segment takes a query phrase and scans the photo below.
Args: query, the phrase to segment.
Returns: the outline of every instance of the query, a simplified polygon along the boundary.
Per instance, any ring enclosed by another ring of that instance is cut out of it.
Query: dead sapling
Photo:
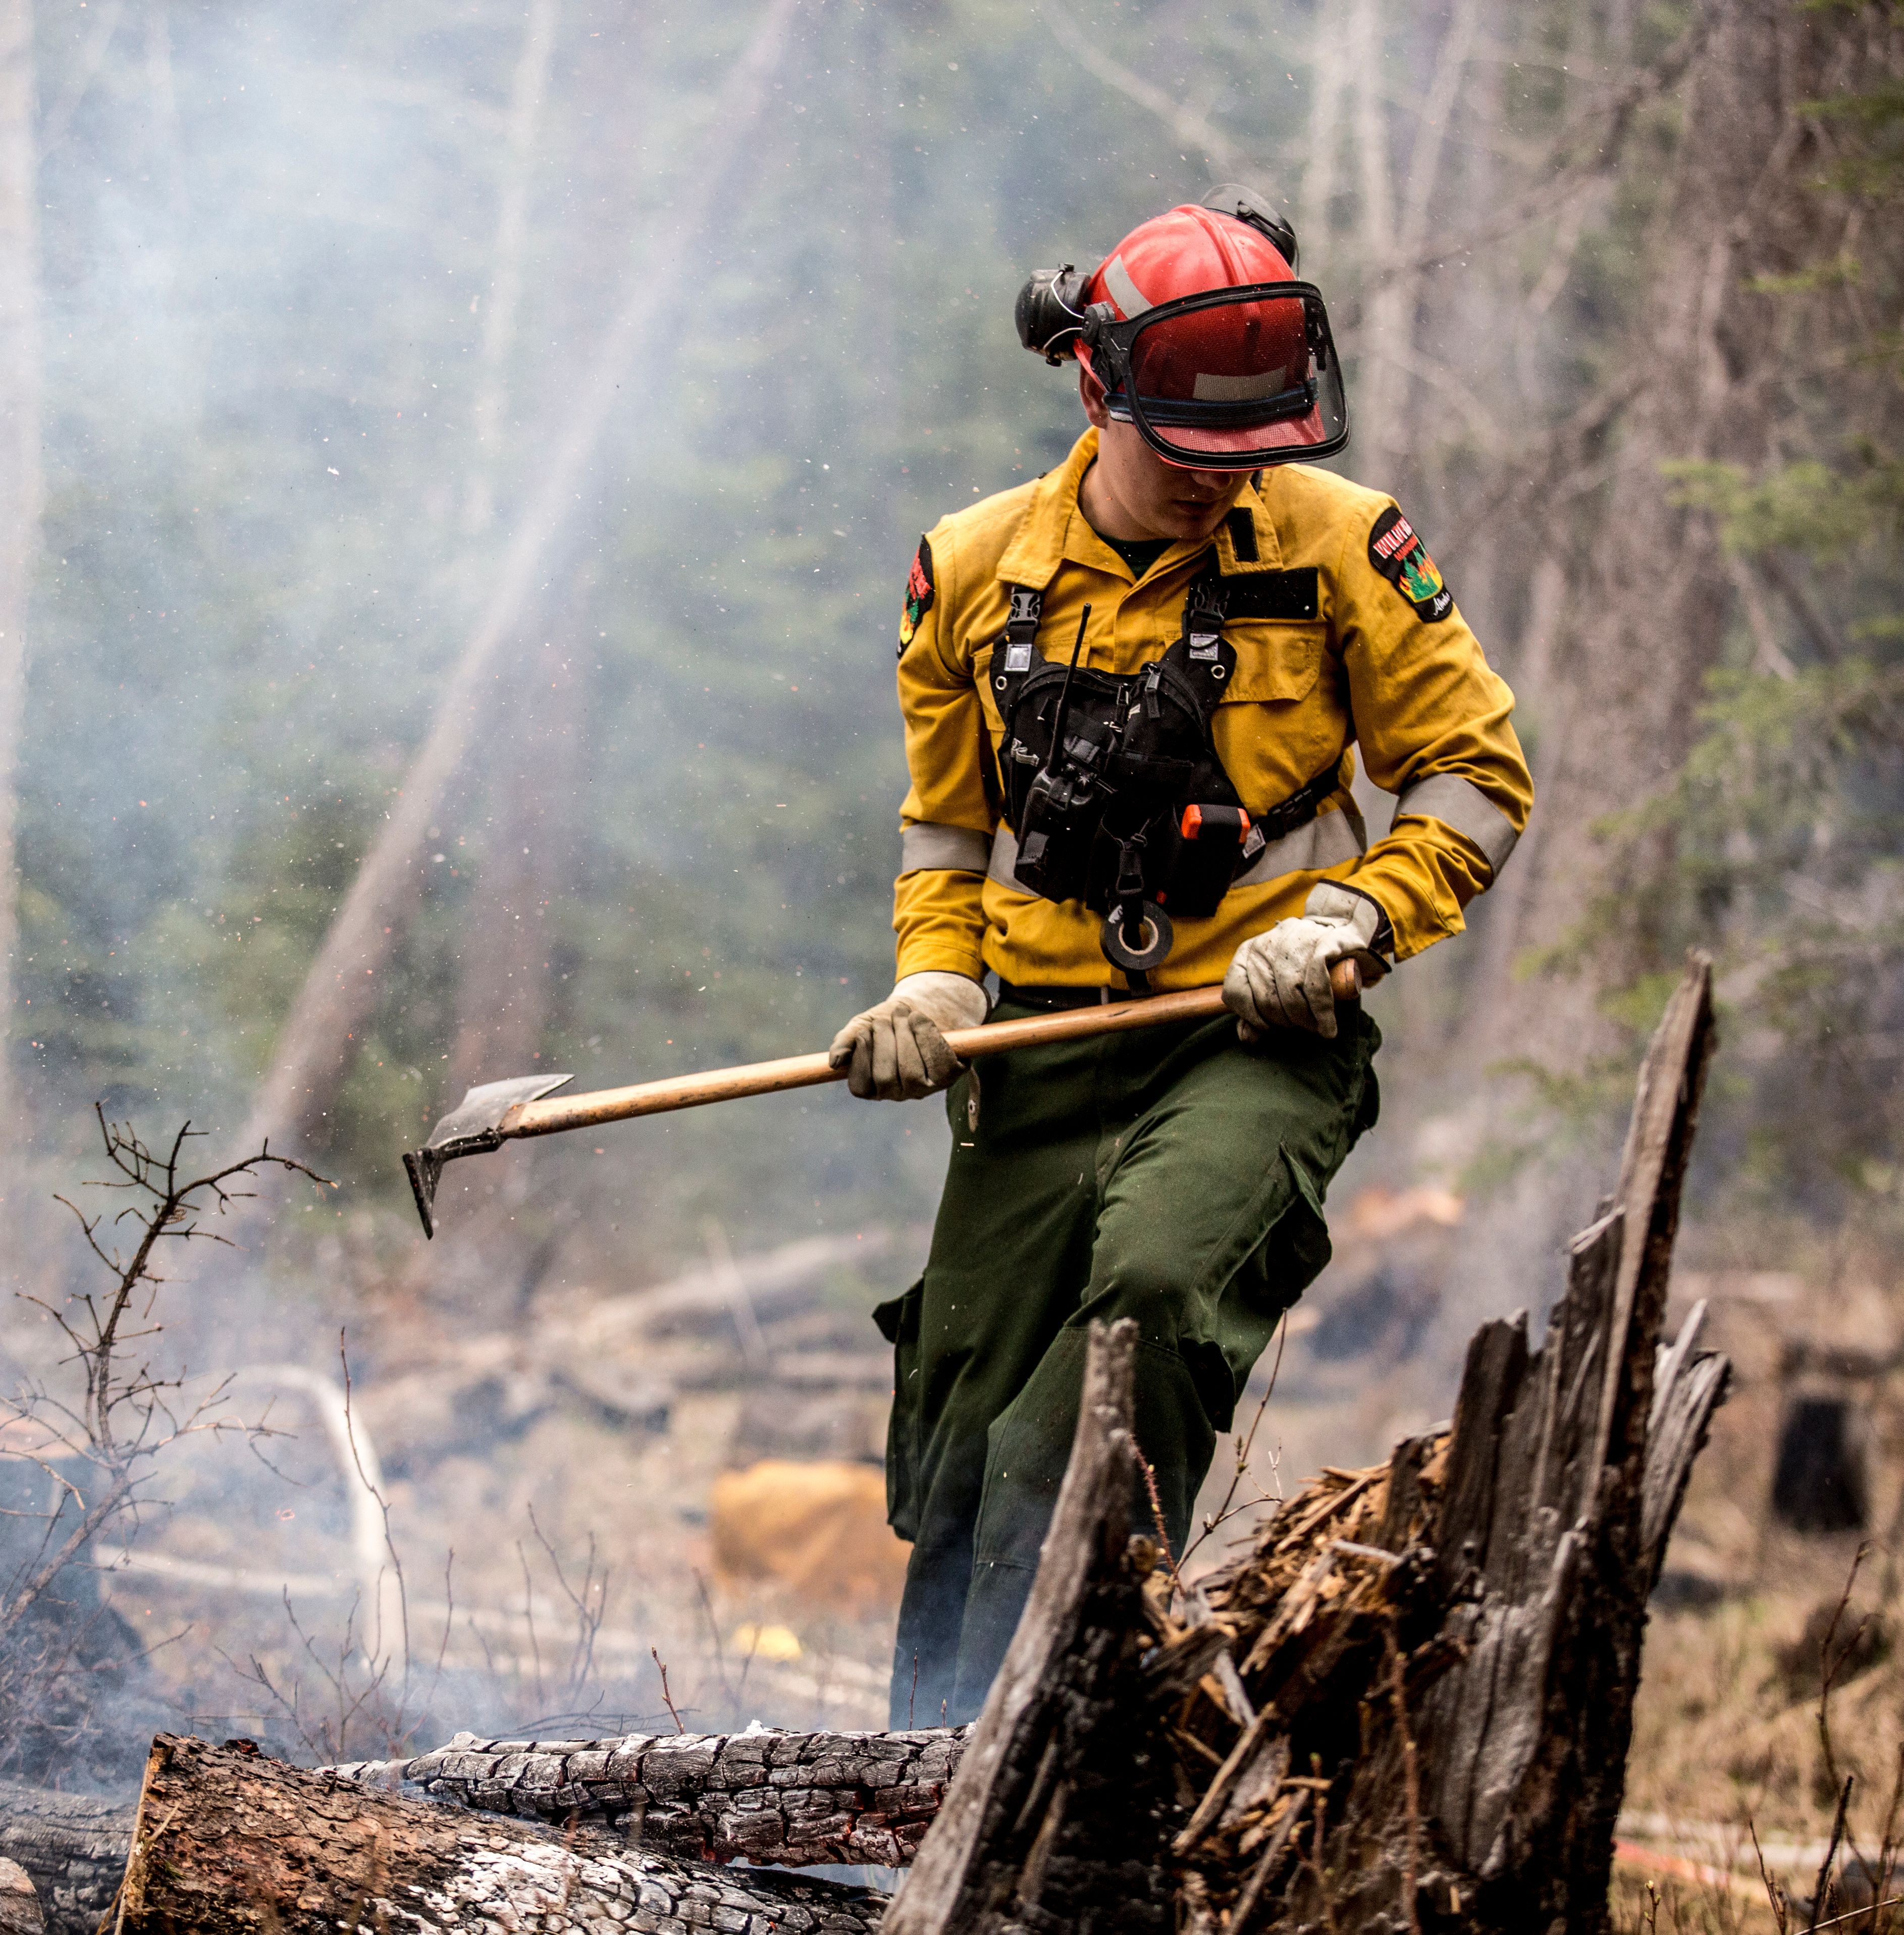
[[[1807,1924],[1807,1935],[1818,1930],[1835,1895],[1835,1868],[1839,1851],[1843,1842],[1847,1812],[1855,1777],[1847,1774],[1838,1795],[1830,1838],[1816,1879],[1809,1920]]]
[[[157,1294],[168,1280],[155,1266],[161,1242],[203,1241],[234,1247],[228,1236],[204,1225],[207,1215],[224,1215],[256,1191],[234,1186],[268,1166],[307,1176],[321,1187],[337,1187],[301,1163],[262,1149],[255,1155],[186,1180],[180,1176],[180,1159],[198,1133],[184,1124],[162,1155],[144,1143],[130,1125],[110,1122],[95,1104],[106,1157],[117,1176],[87,1182],[84,1188],[130,1193],[134,1198],[110,1218],[113,1232],[129,1225],[138,1233],[128,1254],[101,1236],[107,1212],[90,1216],[63,1194],[54,1198],[73,1212],[87,1245],[113,1278],[109,1291],[78,1293],[61,1306],[23,1292],[20,1299],[45,1312],[72,1348],[62,1365],[77,1367],[82,1389],[70,1395],[35,1383],[0,1402],[0,1423],[19,1423],[17,1442],[44,1435],[38,1448],[0,1452],[38,1466],[75,1514],[64,1537],[22,1580],[12,1583],[0,1612],[0,1638],[11,1630],[56,1577],[109,1523],[136,1511],[154,1459],[192,1432],[245,1429],[220,1414],[228,1379],[187,1407],[183,1402],[184,1375],[161,1376],[139,1347],[162,1334],[153,1317]],[[68,1475],[71,1465],[86,1468],[89,1490]]]
[[[588,1546],[583,1576],[579,1586],[572,1583],[557,1551],[540,1527],[532,1504],[527,1511],[533,1535],[549,1562],[558,1586],[568,1606],[572,1631],[568,1665],[555,1704],[564,1713],[584,1711],[584,1697],[595,1685],[595,1646],[607,1611],[610,1569],[600,1565],[597,1541],[592,1530],[587,1533]],[[538,1704],[546,1704],[540,1677],[539,1647],[536,1650]],[[526,1555],[524,1558],[525,1584],[528,1576]],[[525,1606],[532,1596],[525,1590]]]
[[[1900,1743],[1881,1838],[1873,1894],[1879,1906],[1885,1905],[1884,1898],[1890,1897],[1897,1871],[1899,1851],[1899,1831],[1900,1810],[1904,1809],[1904,1743]],[[1875,1930],[1878,1925],[1874,1912],[1871,1925]]]
[[[1752,1843],[1761,1880],[1779,1935],[1788,1935],[1790,1909],[1789,1900],[1783,1887],[1770,1873],[1756,1831],[1755,1825],[1748,1816],[1746,1824]]]
[[[736,1710],[736,1696],[729,1681],[721,1631],[706,1580],[697,1567],[692,1571],[699,1607],[706,1622],[714,1657],[717,1678],[720,1684],[724,1713],[731,1715]]]
[[[1178,1600],[1186,1600],[1189,1596],[1176,1559],[1173,1555],[1163,1514],[1154,1468],[1134,1444],[1138,1466],[1143,1476],[1161,1553]]]
[[[39,1710],[62,1708],[97,1668],[81,1638],[89,1622],[72,1617],[53,1589],[67,1567],[87,1562],[104,1534],[128,1544],[141,1523],[159,1461],[181,1441],[196,1435],[239,1432],[255,1443],[269,1431],[229,1414],[228,1378],[190,1395],[183,1368],[167,1372],[153,1362],[159,1294],[169,1280],[158,1268],[165,1244],[235,1244],[210,1223],[253,1197],[258,1171],[274,1167],[306,1177],[322,1188],[336,1186],[303,1164],[268,1149],[193,1174],[184,1166],[200,1134],[183,1124],[166,1147],[147,1146],[131,1124],[111,1121],[95,1106],[108,1174],[82,1185],[130,1198],[92,1212],[63,1194],[54,1198],[73,1212],[86,1245],[110,1279],[102,1290],[77,1291],[60,1301],[22,1292],[20,1297],[56,1326],[68,1351],[50,1376],[29,1378],[0,1402],[0,1460],[36,1468],[47,1484],[45,1508],[19,1515],[44,1522],[36,1550],[0,1584],[0,1713],[10,1722],[0,1731],[16,1743]]]
[[[1830,1701],[1834,1686],[1844,1668],[1857,1650],[1872,1617],[1867,1614],[1853,1624],[1842,1645],[1833,1645],[1848,1611],[1858,1574],[1872,1549],[1869,1541],[1861,1541],[1855,1550],[1839,1599],[1819,1644],[1821,1686],[1817,1721],[1824,1769],[1829,1788],[1835,1792],[1842,1785],[1830,1728]]]

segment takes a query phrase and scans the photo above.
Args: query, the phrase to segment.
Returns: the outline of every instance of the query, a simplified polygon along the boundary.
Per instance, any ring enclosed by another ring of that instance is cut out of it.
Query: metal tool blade
[[[427,1239],[434,1237],[434,1202],[443,1167],[452,1160],[500,1148],[503,1138],[499,1125],[509,1109],[518,1104],[542,1099],[574,1079],[568,1073],[517,1077],[471,1087],[457,1107],[439,1121],[422,1149],[404,1152],[403,1160]]]

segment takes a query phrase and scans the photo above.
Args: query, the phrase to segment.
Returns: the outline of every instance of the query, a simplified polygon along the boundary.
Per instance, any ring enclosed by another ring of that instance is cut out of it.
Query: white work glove
[[[891,1100],[917,1099],[945,1088],[963,1067],[944,1040],[945,1031],[978,1025],[984,1020],[990,1004],[981,984],[960,974],[930,970],[902,977],[885,1001],[854,1017],[836,1035],[828,1052],[831,1067],[848,1069],[848,1088],[855,1097]]]
[[[1380,978],[1388,969],[1372,948],[1382,912],[1371,898],[1326,881],[1311,889],[1302,916],[1288,918],[1243,943],[1235,955],[1223,983],[1224,1004],[1238,1017],[1238,1035],[1247,1043],[1255,1042],[1274,1027],[1296,1027],[1333,1039],[1338,1031],[1328,973],[1331,964],[1347,956],[1357,959],[1368,983]]]

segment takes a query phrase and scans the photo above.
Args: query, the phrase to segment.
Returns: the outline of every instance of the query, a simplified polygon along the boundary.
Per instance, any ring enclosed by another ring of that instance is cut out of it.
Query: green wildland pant
[[[1324,1192],[1358,1135],[1376,1120],[1377,1030],[1358,1007],[1344,1009],[1334,1042],[1290,1031],[1246,1049],[1228,1016],[1023,1050],[984,1060],[947,1091],[954,1147],[926,1266],[920,1282],[875,1313],[896,1356],[887,1453],[889,1520],[912,1545],[900,1614],[890,1697],[893,1728],[963,1723],[980,1710],[1027,1598],[1077,1422],[1089,1324],[1130,1317],[1139,1325],[1135,1397],[1135,1437],[1155,1472],[1168,1538],[1180,1551],[1216,1444],[1281,1316],[1328,1260]],[[1036,1011],[1006,999],[1000,1019]]]

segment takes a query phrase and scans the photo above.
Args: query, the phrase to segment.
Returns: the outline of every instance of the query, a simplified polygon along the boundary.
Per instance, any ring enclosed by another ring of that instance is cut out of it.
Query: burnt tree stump
[[[1709,961],[1696,958],[1670,1004],[1642,1069],[1614,1207],[1570,1245],[1568,1283],[1538,1353],[1528,1354],[1525,1317],[1487,1326],[1473,1339],[1448,1443],[1440,1511],[1424,1515],[1416,1551],[1432,1553],[1437,1625],[1409,1664],[1449,1662],[1412,1702],[1375,1707],[1370,1742],[1340,1797],[1342,1824],[1292,1896],[1290,1927],[1322,1927],[1331,1885],[1349,1908],[1349,1925],[1379,1926],[1378,1912],[1469,1928],[1590,1932],[1603,1927],[1640,1664],[1646,1609],[1697,1453],[1729,1375],[1724,1359],[1694,1351],[1701,1309],[1670,1350],[1659,1344],[1680,1193],[1712,1038]],[[1417,1795],[1410,1806],[1404,1760],[1413,1755]]]

